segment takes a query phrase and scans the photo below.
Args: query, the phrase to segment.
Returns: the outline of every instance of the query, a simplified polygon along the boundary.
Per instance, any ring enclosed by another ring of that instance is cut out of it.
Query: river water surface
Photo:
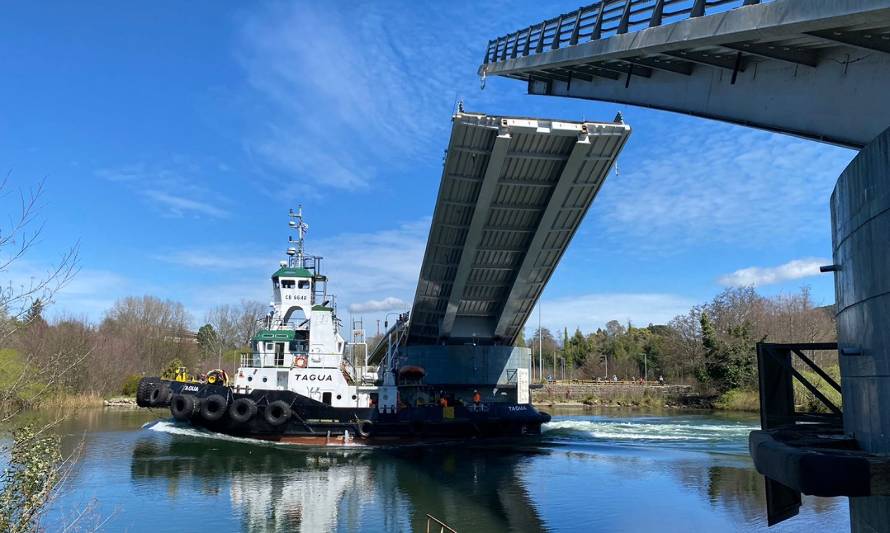
[[[579,411],[557,413],[540,440],[519,445],[464,443],[459,445],[380,448],[303,447],[244,441],[198,431],[174,423],[164,411],[94,409],[69,418],[60,427],[67,450],[82,442],[82,454],[61,496],[54,503],[44,522],[53,531],[86,508],[85,524],[103,523],[102,531],[160,532],[165,531],[425,531],[427,512],[461,531],[766,531],[763,479],[755,473],[745,447],[748,432],[756,427],[755,417],[710,414]],[[849,529],[847,500],[806,498],[800,516],[769,530],[834,532]]]

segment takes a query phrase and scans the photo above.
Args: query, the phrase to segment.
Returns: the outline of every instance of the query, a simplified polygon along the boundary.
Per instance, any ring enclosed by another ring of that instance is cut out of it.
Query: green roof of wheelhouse
[[[308,270],[303,268],[282,267],[273,274],[272,277],[273,279],[279,277],[296,277],[309,278],[313,277],[312,273]]]

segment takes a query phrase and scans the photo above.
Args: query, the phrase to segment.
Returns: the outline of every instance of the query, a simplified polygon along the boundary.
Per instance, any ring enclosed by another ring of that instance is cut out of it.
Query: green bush
[[[51,494],[61,479],[60,465],[63,461],[60,450],[60,438],[54,435],[43,435],[27,425],[14,431],[12,444],[7,465],[0,479],[0,530],[15,533],[25,533],[38,530],[38,521]]]
[[[121,387],[121,394],[127,396],[135,396],[137,389],[141,376],[137,374],[131,374],[125,378]]]
[[[759,394],[757,390],[737,389],[732,389],[722,394],[714,403],[714,407],[718,409],[740,411],[759,411]]]

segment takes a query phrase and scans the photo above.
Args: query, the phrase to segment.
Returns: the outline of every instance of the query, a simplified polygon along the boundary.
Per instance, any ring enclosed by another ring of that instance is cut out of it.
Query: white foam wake
[[[750,431],[759,428],[746,424],[710,424],[658,423],[639,421],[603,420],[555,420],[543,426],[542,430],[550,436],[557,437],[627,441],[717,442],[724,441],[745,440]]]
[[[218,433],[184,424],[180,424],[173,420],[160,420],[143,424],[142,429],[174,435],[202,438],[262,446],[299,446],[304,447],[325,446],[324,444],[312,445],[298,444],[270,441],[234,436]],[[350,447],[362,447],[362,443],[356,443],[353,441],[348,444],[343,444],[339,442],[331,442],[326,446],[335,446],[339,448]]]

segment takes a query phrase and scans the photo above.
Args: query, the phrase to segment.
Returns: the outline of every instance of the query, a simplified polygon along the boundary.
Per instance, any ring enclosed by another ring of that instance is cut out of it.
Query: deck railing
[[[678,21],[751,5],[766,3],[773,0],[603,0],[541,22],[489,41],[483,64],[495,63],[513,58],[538,54],[568,46],[652,27],[670,24]]]

